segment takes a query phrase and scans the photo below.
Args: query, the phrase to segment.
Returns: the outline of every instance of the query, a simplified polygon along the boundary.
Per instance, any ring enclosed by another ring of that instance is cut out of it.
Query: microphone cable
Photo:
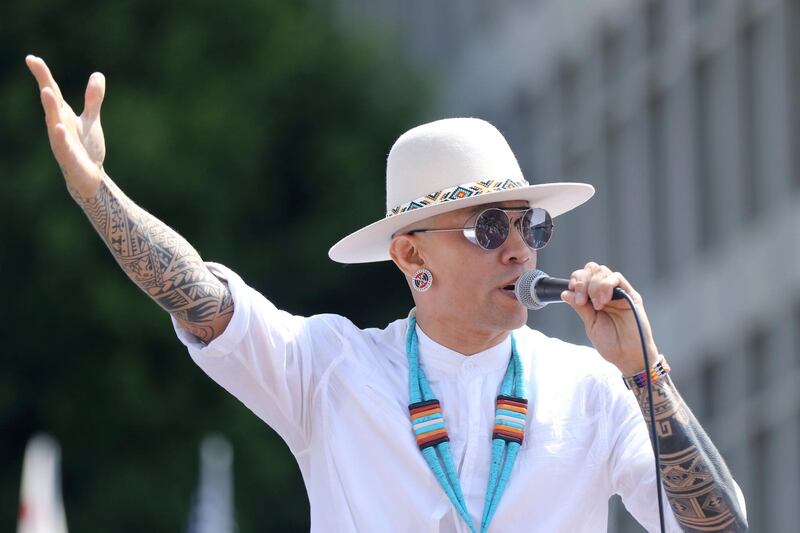
[[[650,424],[650,428],[652,432],[652,442],[655,458],[656,480],[660,529],[661,533],[665,533],[665,526],[663,508],[663,500],[661,486],[661,475],[660,452],[657,434],[657,430],[653,400],[653,394],[652,383],[648,353],[639,315],[635,305],[631,297],[621,287],[614,290],[622,294],[628,303],[634,315],[635,320],[640,338],[644,360],[646,377],[647,377],[647,391],[649,408]]]

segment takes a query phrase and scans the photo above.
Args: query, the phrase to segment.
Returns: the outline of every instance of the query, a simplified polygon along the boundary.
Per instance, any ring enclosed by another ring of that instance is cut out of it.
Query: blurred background
[[[644,297],[659,348],[669,357],[677,385],[723,455],[746,496],[751,531],[794,532],[800,522],[800,239],[800,6],[796,0],[540,0],[536,1],[242,0],[185,3],[34,0],[6,5],[0,29],[0,220],[5,230],[0,255],[1,282],[10,305],[3,306],[0,395],[0,529],[10,530],[16,521],[24,449],[32,434],[45,430],[60,442],[66,518],[72,531],[173,531],[190,528],[198,489],[198,445],[210,431],[224,435],[232,448],[234,502],[238,531],[308,531],[308,503],[294,458],[274,433],[195,367],[173,333],[167,316],[127,280],[67,193],[49,150],[35,83],[23,64],[26,52],[44,56],[72,107],[79,111],[87,78],[96,69],[109,80],[103,118],[108,151],[106,170],[129,196],[184,235],[206,259],[224,263],[283,308],[297,314],[340,313],[367,328],[406,314],[412,302],[399,274],[388,264],[343,267],[327,260],[327,247],[351,231],[383,216],[385,156],[396,136],[416,124],[448,116],[478,116],[494,123],[506,135],[530,182],[587,181],[598,191],[587,205],[556,221],[555,239],[539,256],[539,268],[562,277],[592,259],[622,271]],[[581,324],[568,308],[553,305],[531,316],[530,324],[548,334],[586,344]],[[641,531],[614,499],[609,531]],[[368,282],[382,291],[351,290]]]

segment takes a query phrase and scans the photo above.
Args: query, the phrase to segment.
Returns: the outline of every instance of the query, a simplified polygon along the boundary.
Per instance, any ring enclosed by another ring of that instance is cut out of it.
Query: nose
[[[500,248],[501,257],[502,263],[515,263],[522,264],[536,258],[536,251],[530,248],[523,239],[519,222],[517,219],[509,230],[509,236]]]

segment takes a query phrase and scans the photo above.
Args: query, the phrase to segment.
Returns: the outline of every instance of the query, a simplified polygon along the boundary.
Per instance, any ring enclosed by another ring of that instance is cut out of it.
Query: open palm
[[[105,156],[105,144],[100,119],[100,110],[105,91],[105,79],[101,73],[95,73],[90,76],[85,93],[84,112],[78,117],[64,99],[47,65],[41,58],[30,55],[26,57],[26,63],[39,85],[41,101],[44,108],[49,140],[54,155],[64,175],[68,188],[83,198],[90,198],[94,196],[103,176],[103,163]]]

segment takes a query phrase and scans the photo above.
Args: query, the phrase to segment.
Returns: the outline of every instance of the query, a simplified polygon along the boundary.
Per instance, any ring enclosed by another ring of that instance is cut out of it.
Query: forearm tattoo
[[[192,246],[176,232],[132,202],[109,178],[105,177],[93,198],[83,198],[71,187],[69,192],[82,208],[118,263],[130,278],[155,301],[202,340],[209,341],[221,333],[214,325],[227,322],[219,319],[233,313],[233,304],[228,287],[210,272]]]
[[[668,375],[653,383],[653,398],[661,465],[662,482],[675,515],[683,530],[689,532],[707,532],[712,531],[741,532],[747,530],[747,523],[737,499],[732,477],[722,458],[679,394]],[[649,428],[650,420],[647,388],[633,390]]]

